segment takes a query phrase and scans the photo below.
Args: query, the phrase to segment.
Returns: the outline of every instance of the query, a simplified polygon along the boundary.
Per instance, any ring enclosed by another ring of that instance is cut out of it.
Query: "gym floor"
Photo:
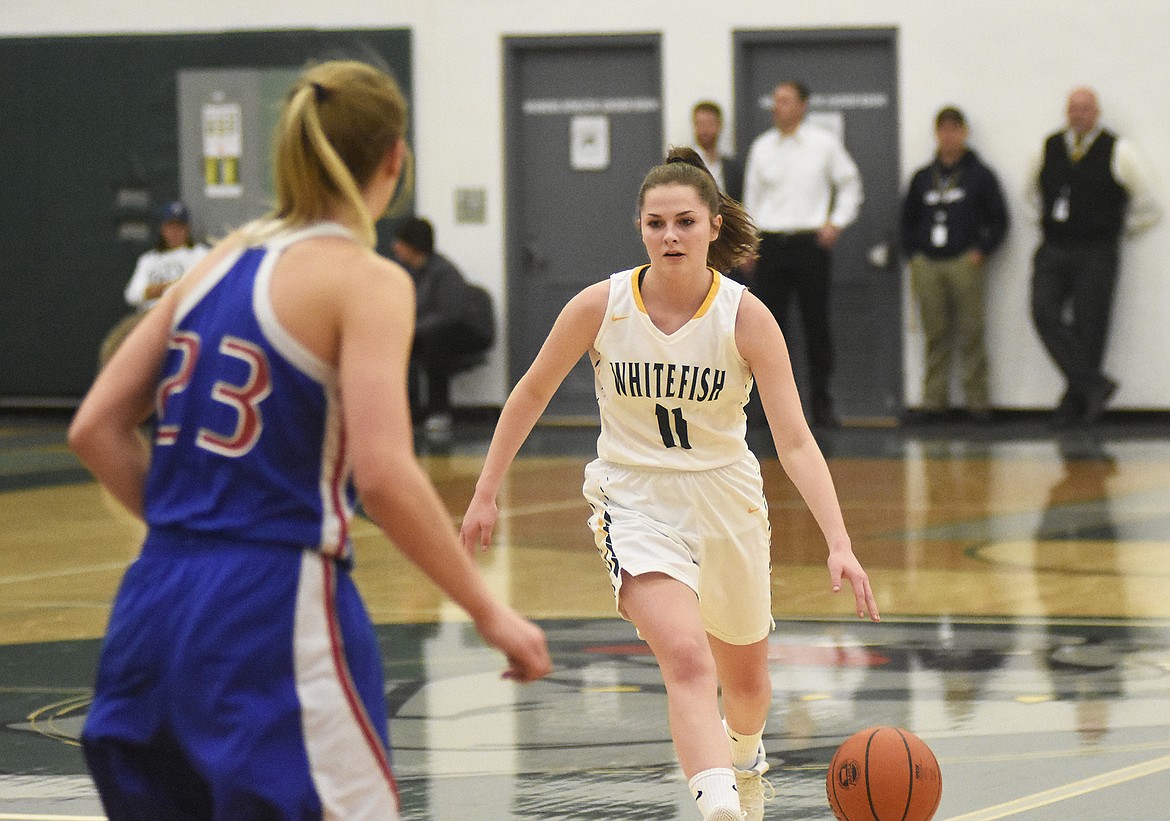
[[[764,468],[774,534],[772,674],[776,695],[765,738],[777,798],[768,805],[767,819],[832,819],[825,795],[826,767],[836,747],[852,733],[875,724],[907,727],[931,745],[944,773],[939,821],[1142,819],[1164,817],[1170,771],[1170,425],[1162,414],[1111,414],[1095,429],[1055,434],[1039,415],[1005,414],[992,425],[938,424],[927,427],[848,427],[820,434],[858,554],[870,572],[883,616],[881,625],[857,620],[850,597],[830,595],[820,532],[781,471],[763,431],[748,434]],[[696,819],[667,735],[664,690],[653,659],[630,626],[615,617],[611,592],[585,523],[588,511],[580,493],[582,467],[592,456],[595,428],[540,426],[518,459],[502,494],[498,544],[481,562],[496,591],[546,627],[558,670],[546,680],[526,687],[500,681],[501,659],[483,647],[463,617],[363,519],[356,523],[357,580],[380,632],[395,759],[405,819]],[[65,415],[10,413],[0,418],[0,821],[94,821],[103,815],[77,746],[110,601],[143,531],[92,482],[64,445]],[[444,442],[419,437],[419,452],[455,518],[466,508],[491,431],[490,422],[463,419]]]

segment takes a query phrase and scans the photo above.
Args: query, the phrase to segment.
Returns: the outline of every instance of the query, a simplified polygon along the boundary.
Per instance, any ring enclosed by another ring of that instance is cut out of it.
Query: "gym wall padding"
[[[230,32],[207,34],[26,38],[0,39],[0,190],[0,406],[71,406],[93,381],[99,344],[108,329],[130,310],[121,297],[138,255],[154,242],[150,207],[180,196],[177,73],[182,69],[287,68],[333,58],[362,59],[392,71],[411,99],[411,38],[408,29],[331,31],[315,30]],[[149,221],[149,237],[140,229]]]

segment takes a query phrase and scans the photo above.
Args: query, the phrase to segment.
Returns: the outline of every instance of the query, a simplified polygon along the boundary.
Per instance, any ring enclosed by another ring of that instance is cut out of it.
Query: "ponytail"
[[[244,228],[247,241],[261,240],[281,231],[317,222],[334,212],[370,248],[376,243],[375,215],[369,215],[362,192],[388,151],[404,136],[406,127],[406,103],[394,79],[368,65],[350,60],[322,63],[307,70],[289,92],[273,140],[273,165],[276,200],[273,210],[266,217]]]

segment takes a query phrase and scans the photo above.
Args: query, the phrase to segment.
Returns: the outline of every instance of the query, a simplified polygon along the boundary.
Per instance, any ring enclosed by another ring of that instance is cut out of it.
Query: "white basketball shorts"
[[[698,596],[702,619],[708,634],[730,644],[745,645],[764,639],[774,627],[770,603],[770,527],[759,462],[750,454],[743,459],[725,467],[702,471],[646,470],[594,459],[586,468],[583,492],[592,509],[589,524],[610,578],[619,612],[625,619],[620,594],[623,572],[632,576],[653,572],[663,573],[689,586]]]

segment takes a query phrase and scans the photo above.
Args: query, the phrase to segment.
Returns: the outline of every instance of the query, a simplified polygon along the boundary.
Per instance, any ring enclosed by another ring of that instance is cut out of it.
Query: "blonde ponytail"
[[[260,220],[244,228],[245,241],[256,242],[288,229],[305,226],[335,214],[359,239],[372,248],[376,242],[375,215],[369,214],[361,192],[387,153],[406,132],[406,103],[394,79],[364,63],[349,61],[331,61],[309,68],[289,92],[273,140],[273,166],[276,200],[273,210]]]

